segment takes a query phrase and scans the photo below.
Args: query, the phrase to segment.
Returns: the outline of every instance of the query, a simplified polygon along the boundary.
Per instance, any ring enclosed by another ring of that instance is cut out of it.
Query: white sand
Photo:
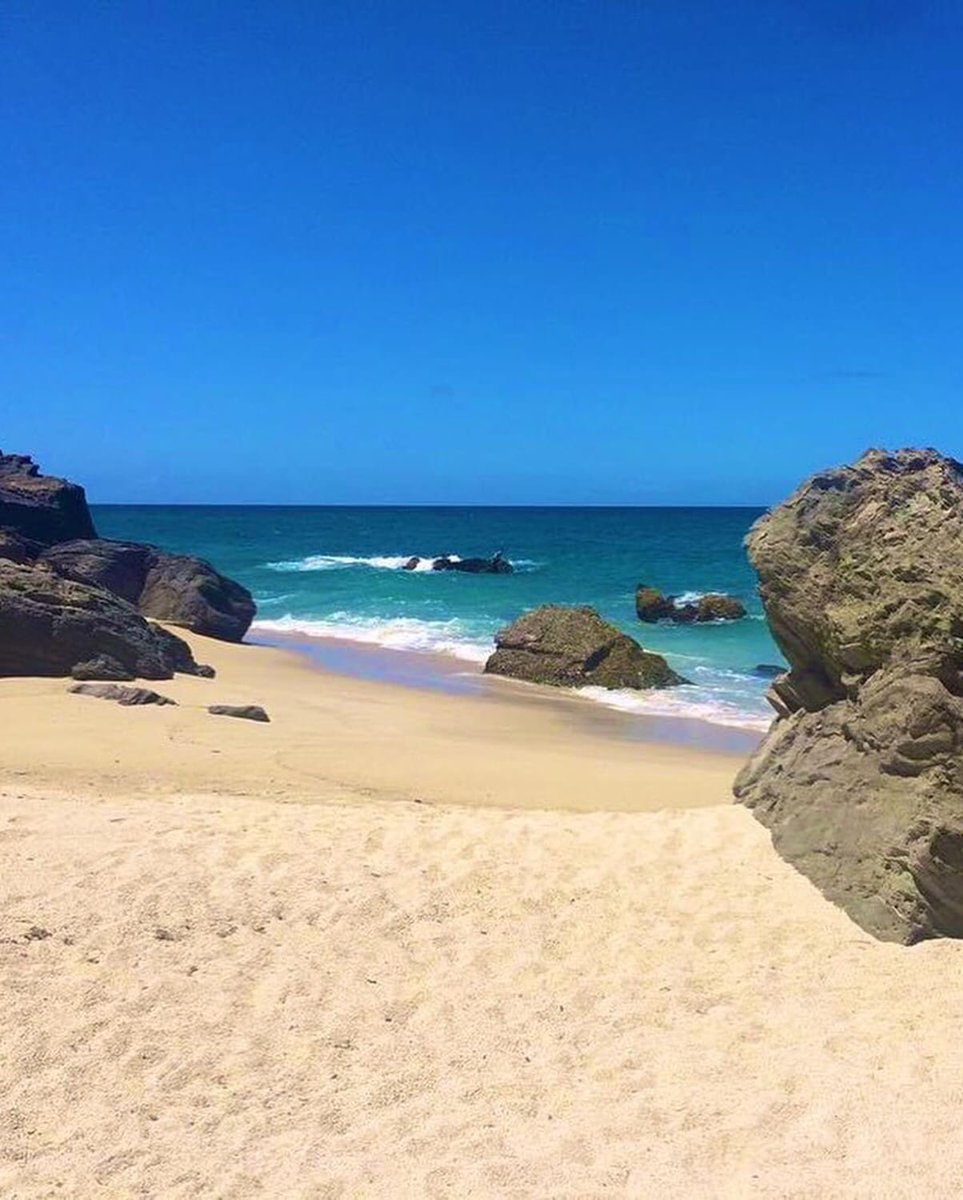
[[[90,757],[69,773],[62,745],[58,762],[71,787],[7,778],[0,792],[0,1195],[7,1197],[520,1197],[945,1198],[960,1196],[963,1177],[963,944],[940,941],[909,949],[873,942],[773,853],[765,831],[720,788],[716,806],[640,812],[527,811],[359,798],[357,781],[311,783],[312,796],[203,795],[165,787],[123,789],[115,769],[91,792],[77,783]],[[174,710],[127,713],[71,697],[71,703],[124,718],[145,736],[187,716]],[[266,730],[225,722],[225,747]],[[4,754],[24,770],[8,739]]]

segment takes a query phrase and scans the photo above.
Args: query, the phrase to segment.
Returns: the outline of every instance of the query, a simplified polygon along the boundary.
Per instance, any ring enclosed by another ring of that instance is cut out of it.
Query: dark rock
[[[44,551],[40,560],[64,577],[104,589],[138,607],[152,559],[153,548],[142,544],[95,538],[67,541]]]
[[[170,554],[153,546],[102,539],[64,542],[45,551],[41,559],[61,575],[106,589],[135,605],[143,615],[225,641],[241,641],[255,615],[255,605],[247,589],[217,572],[210,564],[196,557]]]
[[[254,705],[232,705],[216,704],[208,707],[207,712],[216,715],[222,715],[260,722],[269,722],[270,718],[262,706]]]
[[[639,585],[636,594],[636,612],[641,621],[651,623],[666,620],[682,624],[737,620],[746,616],[746,610],[743,604],[733,597],[718,593],[706,593],[696,601],[683,603],[673,596],[666,596],[658,589],[645,585]]]
[[[134,679],[135,675],[117,660],[107,655],[101,654],[85,662],[75,665],[70,673],[73,679],[80,681],[128,681]]]
[[[216,673],[213,667],[205,664],[198,664],[188,643],[169,630],[160,625],[149,622],[155,636],[163,645],[168,660],[176,672],[207,678],[214,678]]]
[[[433,561],[432,571],[451,571],[474,574],[508,574],[514,571],[513,565],[499,552],[489,559],[481,558],[455,558],[447,555]]]
[[[174,669],[165,644],[141,615],[130,604],[108,592],[60,576],[45,566],[26,566],[0,560],[0,676],[22,675],[67,676],[78,666],[106,656],[134,677],[154,679],[170,678]]]
[[[237,582],[220,574],[207,562],[195,557],[155,552],[138,605],[143,613],[158,620],[182,626],[196,633],[231,642],[241,642],[254,618],[256,607],[249,591]]]
[[[114,701],[123,706],[162,705],[177,705],[175,701],[150,689],[139,687],[129,687],[114,683],[77,683],[68,690],[72,693]]]
[[[22,565],[34,562],[44,547],[39,543],[23,537],[14,530],[0,527],[0,560],[7,561]]]
[[[764,743],[736,781],[736,794],[771,831],[776,849],[868,931],[881,938],[907,943],[938,935],[963,935],[963,466],[932,451],[907,450],[892,454],[873,450],[852,466],[819,474],[755,526],[746,540],[772,631],[791,668],[772,682],[771,697],[779,715]]]
[[[775,679],[785,673],[785,668],[781,666],[773,664],[756,664],[751,673],[758,677],[763,678]]]
[[[63,540],[96,536],[83,488],[62,479],[40,475],[39,469],[29,456],[5,455],[0,452],[0,526],[9,527],[25,538],[49,545]]]
[[[687,682],[670,669],[663,657],[646,651],[633,639],[602,619],[596,611],[588,607],[572,608],[548,605],[528,613],[496,635],[496,649],[485,665],[485,672],[556,686],[569,687],[592,685],[608,688],[663,688]]]
[[[407,560],[402,569],[408,571],[416,571],[421,561],[420,556],[413,556]]]
[[[671,619],[675,611],[675,606],[672,598],[664,595],[659,589],[645,585],[640,584],[636,593],[636,609],[638,617],[642,622],[653,623],[666,619]]]

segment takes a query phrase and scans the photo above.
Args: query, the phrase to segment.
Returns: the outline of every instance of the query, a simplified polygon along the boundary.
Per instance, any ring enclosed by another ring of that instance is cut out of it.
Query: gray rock
[[[106,657],[131,677],[154,679],[170,678],[174,670],[166,643],[132,606],[108,592],[63,578],[44,566],[26,566],[0,560],[0,676],[36,675],[41,676],[66,676],[84,664]]]
[[[735,793],[771,831],[775,848],[863,927],[880,938],[907,943],[934,936],[963,936],[963,466],[930,450],[907,450],[892,454],[873,450],[852,466],[819,474],[755,526],[746,541],[773,634],[791,667],[774,681],[770,695],[779,716],[766,739],[736,781]]]
[[[196,557],[171,554],[149,545],[101,539],[88,539],[63,543],[45,550],[41,560],[63,576],[106,589],[137,607],[143,615],[211,637],[236,642],[243,638],[255,614],[256,608],[250,593],[241,585],[217,572],[210,564]]]
[[[175,701],[150,689],[139,687],[129,687],[114,683],[89,683],[85,682],[76,684],[68,690],[72,693],[113,701],[123,706],[161,705],[176,705]]]
[[[605,621],[590,607],[575,608],[547,605],[528,613],[496,635],[496,650],[485,663],[485,672],[553,686],[572,687],[593,685],[610,689],[625,688],[641,689],[670,687],[687,682],[672,670],[661,656],[646,651],[633,639]]]
[[[156,638],[163,646],[168,660],[171,664],[174,671],[205,678],[214,678],[216,674],[215,669],[209,665],[196,663],[192,650],[186,641],[162,626],[153,622],[148,622]]]
[[[128,681],[135,678],[134,674],[115,659],[108,655],[101,654],[85,662],[75,665],[70,672],[73,679],[80,681]]]
[[[254,705],[232,705],[216,704],[208,707],[207,711],[214,715],[222,715],[260,722],[269,722],[270,718],[262,706]]]

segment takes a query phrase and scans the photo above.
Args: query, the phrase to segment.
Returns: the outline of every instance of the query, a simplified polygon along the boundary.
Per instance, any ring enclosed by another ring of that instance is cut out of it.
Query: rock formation
[[[659,655],[645,651],[636,641],[604,620],[590,607],[572,608],[547,604],[526,614],[496,635],[496,650],[485,663],[485,672],[553,686],[572,687],[593,685],[608,688],[662,688],[685,683]]]
[[[65,577],[104,588],[126,599],[148,617],[187,628],[197,633],[227,641],[241,641],[255,614],[255,605],[249,592],[239,584],[221,575],[208,563],[192,556],[170,554],[148,545],[100,539],[63,542],[44,551],[40,559]]]
[[[892,455],[876,449],[851,466],[819,473],[755,526],[746,541],[772,631],[791,668],[772,684],[771,698],[779,716],[762,746],[735,782],[736,794],[771,831],[776,849],[867,930],[880,938],[907,943],[939,935],[963,936],[963,465],[929,450],[903,450]]]
[[[641,583],[636,590],[636,610],[638,618],[642,621],[648,623],[655,623],[661,620],[671,619],[675,611],[675,606],[673,598],[665,595],[658,589]]]
[[[186,642],[143,618],[147,616],[224,640],[241,641],[256,610],[249,592],[198,558],[167,553],[154,547],[97,538],[82,487],[43,475],[29,457],[0,454],[0,675],[70,675],[80,679],[167,678],[175,671],[211,676],[212,668],[197,665]]]
[[[40,475],[38,467],[29,456],[7,455],[0,452],[0,527],[10,527],[24,538],[47,544],[72,538],[94,537],[95,532],[82,487],[62,479]]]
[[[431,570],[439,572],[448,571],[476,574],[508,574],[514,571],[513,564],[503,556],[500,551],[488,559],[475,557],[459,558],[447,554],[431,561]],[[424,560],[414,555],[404,565],[403,570],[415,571]]]
[[[92,678],[99,664],[107,674],[97,677],[165,679],[193,659],[187,646],[181,640],[175,657],[168,635],[162,637],[131,605],[107,591],[60,577],[49,568],[0,561],[0,676],[34,675],[63,677],[79,670],[85,678]]]
[[[666,620],[682,624],[737,620],[746,616],[745,606],[733,597],[719,593],[708,593],[693,601],[682,602],[675,597],[664,595],[659,589],[640,583],[636,593],[636,612],[641,621],[651,623]]]

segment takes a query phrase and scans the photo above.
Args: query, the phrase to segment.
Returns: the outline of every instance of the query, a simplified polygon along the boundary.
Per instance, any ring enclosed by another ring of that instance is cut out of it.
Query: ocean
[[[784,662],[769,633],[741,541],[762,510],[746,508],[587,508],[94,506],[94,519],[102,536],[151,542],[170,550],[198,554],[251,589],[260,610],[251,636],[263,641],[280,634],[362,643],[399,651],[443,653],[475,672],[492,648],[495,630],[542,603],[587,604],[649,648],[662,654],[692,686],[650,693],[585,690],[596,701],[631,712],[694,719],[748,729],[766,729],[772,715],[764,698],[767,682],[756,667]],[[641,624],[634,613],[634,593],[640,581],[680,596],[719,590],[739,597],[750,613],[739,622],[686,626]],[[489,556],[499,549],[517,566],[514,574],[494,576],[402,570],[410,556]]]

